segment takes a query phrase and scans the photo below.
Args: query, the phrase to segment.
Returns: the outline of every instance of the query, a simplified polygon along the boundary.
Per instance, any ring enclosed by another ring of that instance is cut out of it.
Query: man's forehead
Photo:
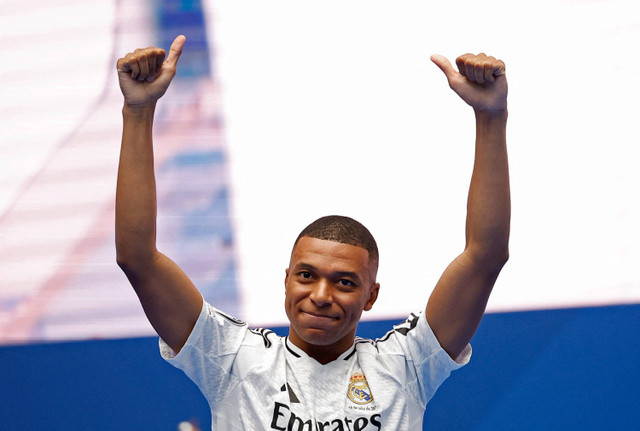
[[[342,243],[334,241],[326,240],[310,237],[301,237],[294,248],[291,256],[290,265],[290,269],[308,269],[312,267],[322,271],[337,272],[345,272],[359,273],[362,279],[371,279],[375,280],[375,274],[377,271],[377,266],[369,258],[369,252],[362,247]]]
[[[368,260],[369,258],[369,252],[363,247],[357,245],[347,244],[341,242],[316,238],[312,237],[304,236],[298,239],[292,251],[292,256],[310,253],[311,254],[323,254],[339,256],[364,257]]]

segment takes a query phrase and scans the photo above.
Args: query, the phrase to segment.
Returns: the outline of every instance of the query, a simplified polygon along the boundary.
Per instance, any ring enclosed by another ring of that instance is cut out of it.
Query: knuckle
[[[468,58],[470,54],[466,53],[468,54],[464,54],[457,57],[456,60],[457,64],[459,62],[464,63]]]

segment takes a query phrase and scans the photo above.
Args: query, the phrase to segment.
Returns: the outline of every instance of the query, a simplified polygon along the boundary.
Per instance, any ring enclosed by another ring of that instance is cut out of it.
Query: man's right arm
[[[158,48],[149,48],[137,50],[118,60],[117,67],[120,85],[125,101],[123,109],[123,132],[116,193],[116,240],[117,262],[131,283],[151,324],[162,339],[176,352],[182,348],[192,330],[202,308],[202,297],[186,274],[172,261],[156,249],[156,193],[154,169],[152,136],[153,118],[157,101],[166,91],[175,73],[178,59],[185,41],[184,36],[179,36],[173,43],[166,61],[164,51]]]

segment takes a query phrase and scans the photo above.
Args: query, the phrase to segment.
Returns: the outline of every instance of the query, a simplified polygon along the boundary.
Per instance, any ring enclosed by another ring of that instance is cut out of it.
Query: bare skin
[[[182,348],[196,321],[202,306],[202,297],[187,275],[172,261],[156,249],[156,194],[154,170],[152,134],[153,117],[157,100],[165,93],[174,75],[185,40],[184,36],[179,36],[173,43],[166,59],[164,50],[152,47],[135,51],[118,60],[117,67],[120,86],[124,96],[123,119],[123,133],[116,194],[116,241],[117,261],[127,276],[139,298],[149,321],[160,336],[176,353]]]
[[[504,62],[483,54],[477,55],[465,54],[456,60],[459,72],[442,56],[432,56],[432,60],[444,73],[452,89],[474,109],[476,120],[475,160],[467,204],[466,237],[466,248],[446,269],[432,292],[426,308],[427,320],[443,348],[452,358],[456,358],[468,344],[476,330],[484,313],[489,296],[500,271],[508,259],[508,245],[510,225],[510,195],[506,139],[507,105],[507,83]]]
[[[433,55],[431,59],[444,73],[452,89],[475,110],[476,122],[475,161],[468,201],[465,249],[447,268],[438,282],[426,307],[427,319],[442,346],[452,358],[457,358],[469,342],[479,324],[495,281],[508,256],[510,205],[507,155],[506,150],[507,86],[504,63],[492,57],[467,54],[456,59],[458,72],[445,57]],[[180,35],[174,40],[168,55],[161,49],[153,47],[137,50],[118,60],[117,67],[120,85],[124,96],[123,131],[116,200],[116,239],[117,261],[131,282],[154,329],[173,350],[178,352],[187,340],[202,307],[201,295],[186,274],[172,261],[156,249],[156,195],[153,162],[152,126],[156,103],[164,94],[174,76],[185,39]],[[366,250],[353,246],[302,237],[294,249],[285,280],[287,296],[285,305],[291,324],[290,340],[321,363],[331,362],[351,346],[361,311],[370,310],[377,298],[379,286],[375,279],[376,268],[370,267]]]

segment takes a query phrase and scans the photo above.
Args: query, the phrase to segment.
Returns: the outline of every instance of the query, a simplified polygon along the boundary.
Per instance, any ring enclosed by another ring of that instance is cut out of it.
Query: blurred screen
[[[115,60],[135,48],[156,45],[167,49],[176,34],[186,34],[187,42],[175,81],[158,106],[154,132],[158,197],[158,248],[180,264],[210,303],[255,325],[285,324],[283,276],[295,237],[308,223],[325,214],[343,214],[362,221],[376,237],[380,251],[380,298],[364,319],[401,318],[423,306],[443,270],[463,248],[466,199],[473,161],[474,112],[450,90],[442,73],[428,58],[435,52],[453,59],[466,52],[485,52],[505,60],[510,88],[508,137],[512,195],[511,257],[495,287],[487,310],[498,311],[634,303],[640,301],[639,199],[637,104],[640,94],[639,59],[633,54],[640,36],[639,6],[633,1],[564,0],[530,3],[499,1],[487,6],[465,1],[446,4],[329,1],[314,5],[297,2],[170,1],[112,2],[82,1],[1,1],[2,65],[0,69],[0,149],[0,343],[152,335],[152,330],[129,283],[115,264],[114,201],[120,137],[122,99],[115,72]]]

